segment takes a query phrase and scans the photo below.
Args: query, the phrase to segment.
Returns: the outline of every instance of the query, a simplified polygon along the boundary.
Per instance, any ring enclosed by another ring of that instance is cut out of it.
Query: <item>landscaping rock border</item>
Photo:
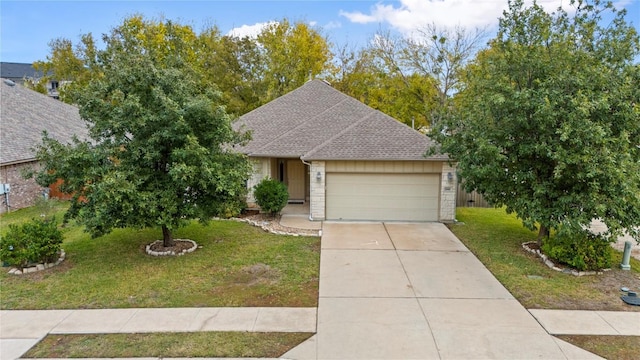
[[[59,259],[54,263],[47,263],[37,264],[33,266],[23,268],[22,270],[14,267],[8,271],[9,274],[18,275],[33,273],[51,268],[58,265],[64,261],[66,257],[65,251],[62,248],[59,253]]]
[[[181,251],[177,252],[173,250],[163,251],[156,251],[152,250],[153,244],[163,243],[163,240],[157,240],[145,246],[146,253],[152,256],[180,256],[194,251],[199,247],[195,241],[188,239],[174,239],[174,241],[189,242],[193,244],[190,248],[184,249]]]
[[[534,241],[526,242],[521,244],[524,250],[535,255],[536,255],[542,259],[543,263],[553,270],[575,276],[582,276],[599,275],[612,269],[603,269],[599,271],[579,271],[574,269],[561,267],[556,264],[538,249],[534,249],[529,246],[532,244],[538,244]]]
[[[311,236],[320,237],[320,230],[303,229],[293,228],[284,226],[279,223],[280,219],[280,215],[274,218],[269,218],[262,214],[239,218],[232,218],[232,220],[249,223],[250,225],[258,227],[267,232],[279,235],[300,236]]]

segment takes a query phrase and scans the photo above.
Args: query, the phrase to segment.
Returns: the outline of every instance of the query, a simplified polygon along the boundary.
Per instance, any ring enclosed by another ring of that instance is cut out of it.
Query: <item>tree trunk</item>
[[[540,227],[537,239],[537,244],[540,248],[542,245],[542,239],[546,237],[547,239],[549,236],[549,230],[546,226],[542,225],[540,225]]]
[[[169,229],[164,225],[162,226],[163,238],[163,246],[166,247],[173,247],[175,244],[172,234],[171,230]]]

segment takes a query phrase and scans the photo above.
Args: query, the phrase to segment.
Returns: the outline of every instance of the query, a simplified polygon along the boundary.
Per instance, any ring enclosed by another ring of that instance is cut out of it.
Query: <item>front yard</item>
[[[206,227],[195,222],[176,232],[175,237],[193,239],[200,247],[194,253],[176,257],[153,257],[146,254],[143,247],[162,236],[160,230],[151,229],[141,230],[123,229],[93,240],[77,226],[69,225],[64,230],[66,259],[61,265],[45,271],[22,275],[9,275],[4,267],[0,279],[1,283],[0,304],[1,309],[48,309],[158,307],[232,307],[274,306],[317,307],[320,239],[316,237],[298,237],[273,235],[242,222],[222,220],[210,222]],[[9,223],[26,221],[38,213],[32,208],[2,215],[3,231]],[[63,207],[58,207],[55,212],[61,220]]]
[[[1,309],[61,309],[84,308],[169,307],[274,306],[317,307],[320,248],[320,239],[313,237],[277,236],[246,224],[234,221],[212,221],[207,227],[194,223],[176,233],[176,238],[194,239],[201,247],[193,253],[180,257],[158,258],[145,255],[144,246],[161,236],[158,230],[119,230],[97,239],[91,239],[76,226],[70,225],[65,228],[65,241],[63,245],[68,257],[60,266],[41,272],[17,276],[2,271],[0,301]],[[538,258],[521,249],[521,243],[535,239],[536,234],[523,228],[519,220],[500,209],[460,208],[457,217],[460,223],[450,225],[451,229],[526,308],[640,311],[640,307],[625,305],[620,299],[620,286],[640,290],[640,262],[632,258],[631,271],[620,271],[621,254],[615,251],[612,270],[596,276],[577,277],[550,270]],[[146,356],[163,357],[277,356],[307,338],[311,334],[262,334],[213,332],[193,334],[158,334],[133,336],[101,335],[62,335],[48,336],[26,355],[34,357],[142,357]],[[563,338],[607,358],[626,359],[640,358],[640,337],[570,337]],[[55,204],[52,210],[32,208],[1,216],[3,232],[8,224],[26,221],[44,211],[56,212],[60,220],[65,204]]]

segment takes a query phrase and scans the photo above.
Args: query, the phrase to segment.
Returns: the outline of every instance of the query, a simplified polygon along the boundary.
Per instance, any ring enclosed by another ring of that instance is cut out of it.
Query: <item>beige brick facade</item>
[[[325,161],[314,161],[311,163],[310,176],[310,218],[313,220],[325,220],[326,177],[326,173],[325,169],[326,165]],[[320,179],[318,179],[318,174],[320,174]]]
[[[451,222],[455,221],[456,209],[456,202],[457,180],[456,168],[454,166],[450,166],[446,161],[442,163],[441,183],[440,206],[440,222]]]
[[[247,183],[248,192],[247,199],[247,204],[249,208],[256,208],[257,206],[254,196],[253,191],[254,187],[263,179],[271,175],[271,159],[267,158],[252,158],[253,171]]]

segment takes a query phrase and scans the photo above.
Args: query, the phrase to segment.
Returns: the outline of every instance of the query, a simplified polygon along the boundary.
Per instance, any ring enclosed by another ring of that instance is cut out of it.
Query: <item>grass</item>
[[[313,334],[305,333],[254,333],[232,332],[199,332],[195,333],[174,333],[86,335],[48,335],[22,357],[31,358],[125,358],[144,357],[167,358],[205,357],[268,357],[277,358],[294,346],[309,338]]]
[[[524,228],[519,220],[515,216],[507,215],[503,209],[458,208],[457,219],[464,224],[450,225],[451,229],[460,239],[516,298],[527,308],[632,311],[640,311],[640,308],[626,305],[620,299],[620,287],[624,286],[635,289],[640,289],[640,261],[632,258],[630,271],[620,270],[618,265],[622,262],[622,254],[614,250],[612,270],[600,275],[579,277],[551,270],[535,256],[524,251],[521,247],[522,242],[535,241],[537,234]]]
[[[190,254],[177,257],[151,257],[144,252],[144,246],[161,237],[160,231],[155,229],[134,230],[130,229],[118,229],[103,237],[92,239],[77,226],[67,226],[64,230],[65,239],[63,246],[68,258],[60,265],[45,271],[17,276],[8,274],[4,270],[0,276],[0,308],[5,309],[68,309],[91,308],[170,307],[205,307],[276,306],[317,307],[320,238],[273,235],[244,223],[233,221],[211,221],[206,227],[195,222],[177,231],[174,237],[192,239],[202,247]],[[2,215],[2,226],[26,221],[39,214],[37,209],[31,208]],[[54,209],[60,219],[66,205],[56,204]],[[257,264],[265,271],[248,271]]]
[[[636,336],[590,336],[562,335],[557,337],[607,359],[626,360],[635,360],[639,359],[640,345],[640,337]]]
[[[621,271],[618,266],[622,259],[622,254],[615,250],[612,269],[600,275],[578,277],[549,269],[540,259],[522,249],[521,243],[536,240],[537,234],[526,229],[515,216],[507,215],[503,209],[469,208],[458,208],[457,218],[461,223],[449,226],[451,230],[479,259],[525,308],[544,309],[610,310],[617,311],[640,311],[640,307],[625,305],[620,299],[620,287],[625,286],[634,289],[640,289],[640,261],[631,258],[631,271]],[[640,336],[558,336],[562,339],[608,359],[640,359]]]

